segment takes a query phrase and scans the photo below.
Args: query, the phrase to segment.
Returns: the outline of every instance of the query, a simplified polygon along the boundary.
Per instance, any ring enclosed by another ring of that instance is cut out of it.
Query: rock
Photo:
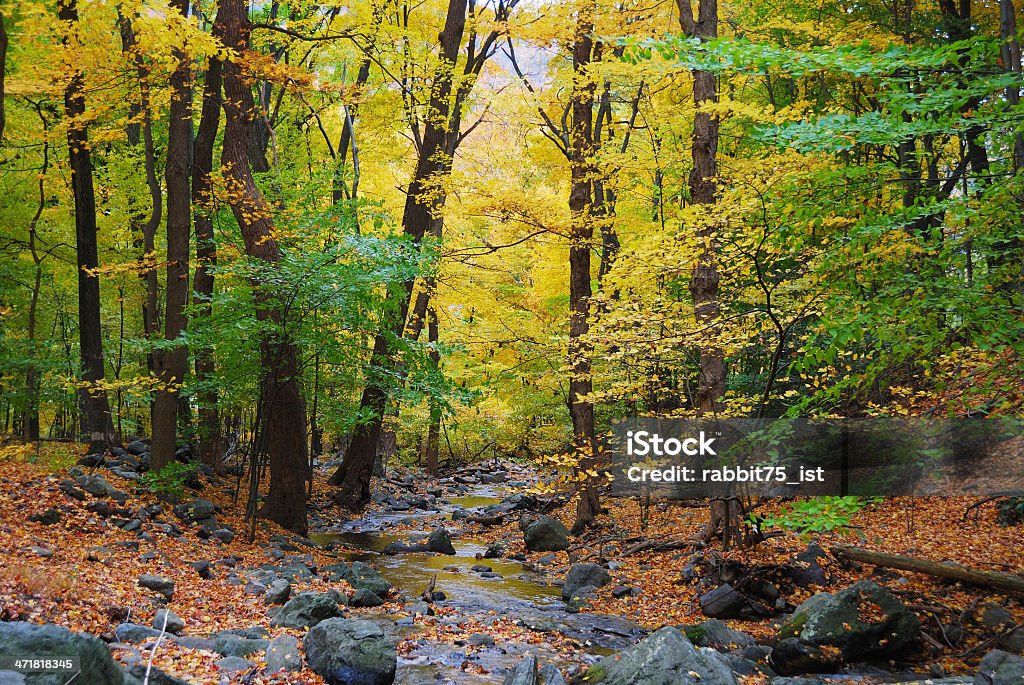
[[[171,610],[162,609],[157,611],[154,617],[152,627],[159,631],[163,629],[166,616],[166,632],[174,634],[180,633],[185,628],[185,622]]]
[[[316,625],[304,636],[303,645],[309,667],[323,678],[328,685],[390,685],[394,681],[397,665],[397,654],[393,641],[386,636],[381,628],[370,621],[339,618],[331,618]]]
[[[94,476],[84,475],[78,477],[75,481],[81,489],[95,497],[108,497],[122,503],[127,500],[127,494],[116,489],[108,484],[104,478],[100,476]]]
[[[253,662],[237,656],[230,656],[219,660],[215,663],[218,669],[226,673],[233,673],[251,670],[257,665]]]
[[[188,565],[195,569],[200,578],[205,579],[210,579],[212,576],[212,570],[210,561],[205,561],[191,562]]]
[[[703,594],[699,598],[702,613],[706,616],[713,618],[739,618],[749,606],[747,599],[733,588],[729,583],[725,583]]]
[[[701,647],[710,647],[722,651],[742,648],[754,645],[756,641],[751,635],[731,628],[721,621],[716,619],[710,619],[694,625],[681,628],[689,640],[695,645]]]
[[[148,681],[149,685],[193,685],[189,682],[168,674],[153,665],[149,670]],[[125,685],[141,685],[146,680],[147,672],[147,664],[140,661],[131,665],[128,669],[128,677],[125,678]]]
[[[150,449],[148,444],[141,440],[138,440],[131,442],[125,446],[125,450],[130,454],[137,456],[147,453]]]
[[[476,564],[471,567],[471,571],[479,573],[492,572],[492,567],[480,564]]]
[[[381,606],[384,602],[381,598],[366,588],[358,588],[350,600],[349,605],[353,607],[360,608]]]
[[[299,652],[299,641],[291,635],[284,634],[270,641],[266,650],[266,669],[269,674],[277,673],[281,671],[290,672],[300,671],[302,667],[302,662]]]
[[[342,563],[331,565],[323,569],[330,580],[345,580],[355,589],[363,588],[368,589],[379,597],[384,598],[388,595],[391,589],[391,583],[383,578],[375,568],[368,564],[357,561],[350,565]]]
[[[18,672],[5,670],[0,670],[0,685],[26,685],[26,676]]]
[[[776,674],[772,669],[762,664],[733,653],[723,653],[715,651],[717,658],[736,675],[741,677],[756,676],[774,677]]]
[[[70,497],[80,501],[85,501],[87,497],[86,493],[82,490],[75,486],[75,482],[71,480],[66,479],[61,481],[58,487],[63,492]]]
[[[504,556],[506,550],[504,544],[496,542],[488,545],[487,549],[485,551],[483,557],[489,559],[500,558]]]
[[[486,633],[474,633],[469,636],[468,641],[469,644],[475,646],[494,646],[495,642],[493,637]]]
[[[780,638],[795,636],[804,644],[820,647],[828,646],[839,647],[846,662],[870,656],[891,655],[903,650],[916,640],[919,634],[919,618],[886,590],[871,581],[863,580],[835,594],[819,593],[801,604],[780,631]]]
[[[74,680],[75,685],[109,685],[123,682],[124,677],[122,669],[113,659],[107,646],[99,639],[90,635],[75,633],[63,627],[50,624],[32,624],[24,622],[0,622],[0,663],[7,664],[14,659],[29,656],[36,658],[77,658],[81,671]],[[33,673],[30,679],[24,679],[34,685],[65,685],[75,672],[50,671]],[[18,682],[13,677],[7,680]]]
[[[453,546],[448,532],[444,527],[440,527],[431,533],[428,539],[427,544],[428,551],[441,554],[450,555],[455,555],[456,551]]]
[[[172,580],[162,577],[150,574],[146,574],[139,577],[138,581],[138,585],[144,588],[152,590],[161,594],[169,601],[173,598],[175,588],[175,584]]]
[[[39,523],[46,526],[53,525],[59,522],[61,518],[61,513],[57,510],[53,508],[49,508],[44,512],[40,514],[33,514],[28,517],[28,521]]]
[[[268,641],[260,638],[252,639],[232,634],[218,633],[214,638],[214,651],[227,657],[246,657],[257,652],[265,650],[268,645]]]
[[[1009,628],[1015,625],[1015,622],[1012,613],[1004,607],[994,602],[990,602],[984,606],[981,618],[982,622],[985,626],[994,630],[1004,631]]]
[[[265,592],[265,604],[270,605],[281,605],[286,603],[290,597],[292,589],[288,580],[281,578],[273,580]]]
[[[413,615],[431,616],[435,615],[433,609],[428,603],[421,601],[413,604],[406,608],[406,611]]]
[[[271,625],[289,628],[306,628],[314,626],[327,619],[341,616],[342,612],[336,601],[328,593],[315,593],[307,592],[300,594],[289,600],[273,618]]]
[[[569,548],[569,531],[561,522],[549,516],[542,516],[527,526],[524,532],[524,538],[527,550],[532,552],[545,551],[561,551]]]
[[[804,644],[795,638],[788,638],[778,642],[773,649],[769,659],[769,664],[774,671],[782,675],[794,675],[804,673],[828,673],[834,671],[839,665],[839,659],[835,656],[831,656],[815,645]]]
[[[611,577],[607,570],[599,565],[591,563],[577,563],[570,568],[562,588],[562,597],[566,600],[571,599],[579,588],[590,586],[596,589],[605,585],[611,581]]]
[[[1000,635],[997,641],[998,646],[1002,649],[1009,652],[1017,654],[1024,653],[1024,627],[1014,629],[1009,633]]]
[[[230,544],[235,538],[235,533],[231,530],[227,528],[221,528],[213,532],[213,537],[226,544]]]
[[[587,671],[587,678],[602,685],[739,685],[735,675],[718,657],[714,650],[694,647],[678,629],[666,626],[652,634],[637,644],[617,654],[604,658]]]
[[[198,498],[193,500],[181,503],[174,507],[173,511],[176,516],[183,521],[191,523],[201,521],[213,517],[218,509],[213,502],[202,498]]]
[[[822,685],[823,681],[817,678],[795,677],[776,677],[771,680],[770,685]]]
[[[982,660],[974,680],[974,685],[1020,685],[1024,680],[1024,658],[1012,655],[1000,650],[992,650]]]
[[[88,454],[78,459],[75,463],[79,466],[83,466],[89,468],[95,468],[103,465],[104,461],[104,454]]]
[[[133,623],[122,623],[115,628],[114,633],[119,642],[131,644],[142,642],[148,639],[158,637],[161,630]]]
[[[532,655],[528,655],[511,670],[503,681],[502,685],[538,685],[538,666],[536,657]]]
[[[538,675],[539,685],[567,685],[567,682],[559,670],[551,664],[546,664],[540,668]]]
[[[620,586],[615,587],[612,591],[612,597],[616,599],[620,599],[628,596],[632,596],[634,588],[627,586]]]

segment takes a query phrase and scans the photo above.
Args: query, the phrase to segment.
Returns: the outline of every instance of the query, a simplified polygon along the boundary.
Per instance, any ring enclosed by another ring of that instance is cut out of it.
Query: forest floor
[[[57,624],[114,640],[113,629],[126,621],[149,625],[162,604],[137,582],[142,574],[156,574],[175,581],[174,597],[168,606],[184,620],[189,636],[260,626],[272,636],[288,633],[302,639],[301,631],[272,627],[263,597],[245,592],[244,570],[294,556],[321,568],[353,553],[344,544],[310,545],[262,521],[252,542],[245,539],[244,502],[234,500],[235,479],[211,478],[198,495],[219,505],[218,520],[237,531],[230,541],[202,536],[199,527],[180,523],[180,534],[160,534],[162,524],[143,522],[144,539],[117,526],[121,522],[89,501],[70,499],[59,485],[80,454],[68,445],[48,444],[39,455],[26,448],[6,447],[0,455],[0,620]],[[648,541],[682,545],[699,531],[707,516],[704,508],[662,503],[651,508],[646,521],[636,500],[610,500],[597,528],[564,552],[526,552],[517,516],[507,515],[499,526],[450,520],[450,512],[424,513],[390,521],[387,532],[392,538],[442,525],[449,528],[456,547],[462,539],[505,545],[505,557],[517,561],[532,584],[558,587],[573,562],[607,561],[614,579],[582,607],[582,616],[619,615],[646,628],[701,622],[699,579],[681,576],[692,549],[636,549]],[[825,550],[840,542],[940,562],[953,561],[972,568],[1024,574],[1024,526],[1000,527],[993,503],[966,512],[973,498],[933,498],[883,500],[858,511],[846,529],[818,535],[815,543]],[[795,606],[818,590],[837,590],[865,577],[882,584],[920,615],[926,637],[918,650],[891,669],[936,674],[971,674],[979,659],[995,644],[997,631],[982,620],[983,609],[993,602],[1007,609],[1018,626],[1024,624],[1023,598],[912,573],[841,563],[826,555],[819,561],[828,578],[828,586],[783,586],[786,601]],[[412,616],[408,609],[423,587],[401,587],[382,607],[346,610],[347,615],[404,620],[416,628],[403,634],[398,653],[409,660],[424,652],[424,643],[453,646],[464,659],[450,668],[467,676],[454,682],[499,682],[506,663],[480,656],[495,646],[474,636],[489,635],[502,653],[518,656],[540,647],[569,674],[577,673],[601,653],[574,634],[543,629],[496,604],[459,617],[458,604],[438,603],[435,616]],[[230,675],[218,670],[219,654],[164,641],[153,655],[154,666],[195,683],[322,683],[310,669],[288,674],[266,674],[258,655],[251,670]],[[710,553],[716,562],[760,570],[792,564],[795,555],[808,550],[809,538],[793,534],[769,538],[751,549]],[[376,489],[406,495],[436,491],[437,482],[405,470],[408,481],[379,479]],[[131,494],[121,508],[130,512],[161,504],[155,496],[103,470],[110,485]],[[340,524],[343,515],[330,505],[324,474],[318,474],[312,511],[320,524]],[[778,618],[726,622],[767,642],[776,634]],[[293,583],[293,591],[353,591],[344,581],[330,582],[316,575]],[[548,513],[571,526],[574,506],[568,502]],[[120,661],[150,657],[143,649],[113,652]],[[450,567],[437,572],[439,589],[445,587],[447,574],[469,571]],[[202,579],[194,564],[211,561],[211,577]],[[369,518],[387,511],[388,503],[372,504]],[[615,599],[615,588],[637,588],[631,593]],[[497,486],[498,496],[509,495],[511,486]]]

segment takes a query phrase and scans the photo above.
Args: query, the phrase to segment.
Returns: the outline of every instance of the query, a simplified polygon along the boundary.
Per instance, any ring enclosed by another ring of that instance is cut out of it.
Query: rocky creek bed
[[[651,631],[620,615],[597,614],[589,604],[609,589],[621,604],[666,601],[624,581],[614,560],[563,562],[569,531],[535,499],[519,492],[534,475],[516,464],[494,464],[428,483],[416,472],[396,473],[380,484],[372,511],[360,519],[340,521],[328,507],[319,507],[309,539],[263,532],[254,546],[240,541],[238,519],[213,496],[224,482],[210,472],[198,480],[212,499],[194,496],[173,506],[153,501],[133,486],[144,467],[144,443],[112,458],[86,460],[64,476],[23,476],[13,510],[5,510],[3,551],[20,589],[0,607],[0,685],[78,685],[329,682],[353,685],[499,683],[506,685],[556,685],[566,681],[615,685],[736,684],[815,685],[825,682],[1020,685],[1024,682],[1024,632],[1011,612],[990,601],[980,614],[996,633],[978,667],[970,673],[915,672],[913,657],[923,645],[922,616],[883,585],[868,579],[817,593],[794,607],[773,587],[725,583],[720,566],[700,597],[704,615],[734,618],[756,609],[773,612],[770,635],[754,636],[716,618]],[[79,673],[9,670],[13,659],[29,656],[73,657]],[[72,567],[90,582],[60,593],[43,583],[33,590],[25,579],[35,572],[51,580]],[[682,579],[706,573],[708,561],[681,559]],[[61,545],[61,536],[81,535],[82,546]],[[94,634],[68,629],[73,615]],[[819,579],[813,563],[802,567],[812,584]],[[131,576],[132,593],[111,580]],[[29,527],[22,531],[7,523],[17,517]]]

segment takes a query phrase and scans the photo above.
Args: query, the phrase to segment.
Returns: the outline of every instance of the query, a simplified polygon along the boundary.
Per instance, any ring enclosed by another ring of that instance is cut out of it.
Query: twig
[[[165,608],[164,611],[163,623],[160,634],[150,652],[145,675],[143,681],[143,685],[148,685],[155,654],[166,633],[166,628],[168,620],[169,610]]]

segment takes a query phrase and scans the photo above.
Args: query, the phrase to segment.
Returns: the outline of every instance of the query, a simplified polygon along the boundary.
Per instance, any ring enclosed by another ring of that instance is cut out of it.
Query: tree
[[[413,135],[417,145],[417,164],[406,193],[402,222],[403,232],[417,246],[426,235],[440,236],[447,194],[445,184],[451,173],[455,151],[466,134],[460,128],[467,99],[484,65],[496,49],[496,41],[505,30],[503,26],[518,0],[498,0],[495,9],[495,28],[482,39],[477,34],[475,20],[466,48],[466,59],[460,79],[456,85],[456,66],[467,23],[467,11],[471,11],[476,19],[476,5],[465,0],[450,0],[441,32],[438,36],[440,45],[425,115],[421,123],[409,112]],[[375,337],[369,366],[375,376],[366,383],[360,402],[360,412],[369,418],[356,427],[342,463],[329,482],[340,487],[335,499],[341,505],[352,510],[361,510],[370,499],[369,486],[389,394],[382,380],[396,363],[390,339],[402,339],[405,333],[415,282],[411,278],[397,287],[398,310],[385,317],[385,324]]]
[[[270,487],[262,514],[289,530],[301,534],[307,531],[305,488],[308,472],[304,403],[298,384],[299,364],[298,351],[286,331],[282,303],[276,301],[270,285],[257,283],[257,318],[269,325],[260,344],[261,378],[260,386],[261,424],[258,429],[264,436],[270,472]],[[241,230],[247,254],[263,263],[269,275],[281,258],[270,208],[254,181],[249,165],[249,155],[254,107],[252,93],[243,75],[241,61],[247,53],[251,26],[243,0],[222,0],[214,27],[215,34],[233,54],[223,65],[225,128],[221,160],[233,215]]]
[[[593,403],[589,396],[592,391],[590,347],[586,340],[589,327],[591,289],[591,255],[593,236],[592,216],[594,167],[594,129],[593,118],[595,87],[594,76],[589,72],[594,50],[593,38],[595,3],[586,1],[578,6],[575,35],[572,48],[573,88],[570,107],[569,152],[571,183],[569,202],[570,217],[569,278],[569,342],[568,346],[569,380],[568,404],[572,423],[575,449],[584,455],[580,465],[584,478],[578,502],[574,530],[578,531],[593,522],[600,508],[596,485],[586,472],[593,469],[596,447]]]
[[[170,106],[165,177],[167,204],[167,244],[165,338],[171,346],[161,349],[155,357],[155,373],[160,383],[153,406],[152,469],[158,470],[173,462],[177,443],[178,401],[187,368],[187,347],[175,342],[185,331],[187,323],[185,311],[189,293],[189,266],[191,215],[190,165],[192,154],[192,109],[191,58],[179,47],[173,51],[177,64],[170,78],[171,102]],[[188,0],[174,0],[170,6],[180,14],[180,21],[184,21],[189,9]]]
[[[98,266],[96,203],[93,181],[93,169],[85,115],[84,77],[81,70],[69,63],[70,74],[64,90],[64,109],[67,120],[67,138],[75,214],[78,284],[79,341],[81,356],[81,378],[80,399],[84,412],[83,426],[88,434],[91,451],[102,449],[115,443],[112,419],[106,391],[103,386],[105,375],[101,321],[99,280],[95,270]],[[68,0],[58,3],[58,17],[64,24],[63,42],[66,49],[75,49],[80,45],[76,36],[79,14],[76,0]]]

